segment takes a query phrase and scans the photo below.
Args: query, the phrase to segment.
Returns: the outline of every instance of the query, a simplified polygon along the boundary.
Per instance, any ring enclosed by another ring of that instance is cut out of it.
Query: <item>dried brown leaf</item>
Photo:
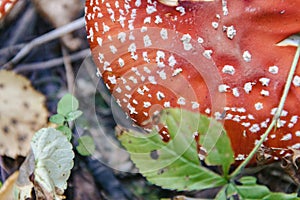
[[[19,155],[26,156],[30,148],[30,142],[33,135],[36,131],[45,126],[47,122],[48,112],[44,105],[45,101],[45,97],[34,89],[31,85],[30,81],[24,77],[16,74],[10,71],[1,70],[0,73],[0,144],[0,155],[5,155],[14,158]]]
[[[69,23],[75,19],[83,9],[83,5],[80,0],[50,0],[52,1],[46,0],[33,0],[34,3],[39,13],[56,28],[60,27]],[[79,48],[82,41],[78,38],[74,38],[71,34],[66,34],[66,35],[61,38],[61,39],[63,43],[67,48],[71,50],[75,50]]]
[[[13,195],[13,193],[14,185],[18,177],[19,173],[17,170],[16,172],[11,175],[5,182],[3,186],[1,187],[0,194],[0,199],[10,200],[14,200]]]

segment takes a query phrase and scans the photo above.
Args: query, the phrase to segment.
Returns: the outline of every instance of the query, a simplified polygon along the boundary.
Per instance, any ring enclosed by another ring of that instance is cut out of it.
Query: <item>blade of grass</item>
[[[297,49],[289,72],[282,96],[279,103],[278,108],[273,118],[271,123],[266,131],[262,136],[258,143],[257,144],[253,149],[245,160],[231,173],[230,177],[231,179],[237,176],[245,167],[250,161],[256,153],[268,136],[269,134],[275,126],[277,122],[277,121],[280,117],[282,111],[292,82],[299,59],[300,53],[300,41],[298,41]]]

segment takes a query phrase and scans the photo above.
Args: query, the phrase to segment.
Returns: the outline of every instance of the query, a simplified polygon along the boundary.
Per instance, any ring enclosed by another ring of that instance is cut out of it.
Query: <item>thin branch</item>
[[[35,70],[40,70],[52,68],[60,65],[64,64],[63,56],[59,58],[57,58],[42,62],[38,62],[25,64],[18,65],[18,67],[14,69],[14,71],[19,73],[20,72]],[[71,61],[73,62],[78,60],[83,59],[89,55],[90,53],[90,49],[84,49],[84,50],[74,53],[69,56]]]
[[[64,35],[68,33],[72,32],[80,28],[84,27],[84,17],[82,17],[68,24],[51,31],[31,41],[30,43],[26,44],[14,58],[4,65],[3,69],[10,69],[17,63],[22,59],[34,48],[40,45],[48,42],[55,39],[59,38]]]
[[[72,94],[74,91],[74,82],[75,78],[74,77],[74,73],[72,68],[73,68],[72,66],[70,57],[66,48],[67,47],[62,46],[62,51],[64,64],[66,73],[66,77],[67,81],[68,92]]]

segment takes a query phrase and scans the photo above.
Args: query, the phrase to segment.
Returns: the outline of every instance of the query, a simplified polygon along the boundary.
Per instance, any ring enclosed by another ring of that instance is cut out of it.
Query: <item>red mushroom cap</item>
[[[295,47],[277,47],[277,43],[291,35],[300,32],[300,13],[298,9],[300,5],[300,1],[278,1],[274,0],[264,1],[257,0],[247,1],[234,1],[218,0],[211,2],[180,2],[178,6],[172,7],[151,0],[145,1],[138,0],[132,1],[121,0],[117,1],[108,1],[88,0],[86,4],[86,17],[88,37],[94,59],[105,82],[119,104],[137,124],[149,128],[154,124],[151,120],[151,116],[163,108],[174,107],[179,107],[211,116],[223,122],[235,152],[236,160],[244,160],[270,124],[279,102],[295,51]],[[264,147],[282,149],[275,154],[274,160],[278,159],[289,148],[300,149],[300,109],[296,106],[300,101],[300,68],[299,64],[284,108],[276,129],[272,132],[264,143]]]
[[[0,0],[0,19],[4,17],[5,15],[9,13],[9,12],[18,0]]]

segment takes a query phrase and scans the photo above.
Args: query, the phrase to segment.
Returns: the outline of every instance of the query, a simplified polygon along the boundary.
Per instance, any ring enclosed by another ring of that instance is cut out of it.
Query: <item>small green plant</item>
[[[72,131],[69,124],[78,118],[82,115],[82,111],[77,109],[79,109],[79,103],[77,99],[72,95],[70,94],[66,94],[66,95],[62,97],[58,103],[57,108],[57,114],[51,116],[49,120],[53,123],[59,125],[56,129],[60,131],[67,137],[69,141],[72,139]],[[76,148],[78,152],[79,153],[84,156],[87,156],[92,154],[95,149],[95,145],[93,139],[89,136],[83,136],[78,139],[78,145]]]

